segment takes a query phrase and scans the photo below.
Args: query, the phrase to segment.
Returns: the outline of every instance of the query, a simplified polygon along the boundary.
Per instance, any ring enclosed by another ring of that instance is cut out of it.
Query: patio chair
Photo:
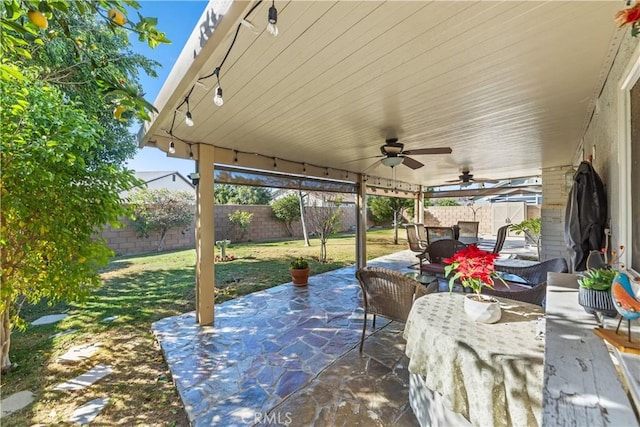
[[[373,313],[373,327],[375,328],[376,315],[380,315],[390,320],[405,323],[415,299],[434,291],[433,287],[427,288],[419,282],[404,274],[389,269],[372,267],[365,267],[357,270],[356,275],[362,290],[364,309],[364,317],[362,335],[359,349],[361,354],[366,333],[367,315]]]
[[[446,265],[443,261],[446,258],[450,258],[458,251],[467,246],[464,244],[456,240],[450,239],[438,240],[429,245],[425,251],[426,257],[428,263],[421,265],[421,270],[423,273],[432,274],[438,276],[444,276],[444,269]]]
[[[483,294],[496,296],[530,303],[543,306],[546,296],[547,276],[547,272],[568,273],[568,264],[564,258],[554,258],[534,265],[522,267],[499,265],[495,265],[495,270],[516,275],[526,280],[533,287],[524,290],[519,286],[509,290],[500,290],[487,288],[482,291]]]
[[[425,227],[424,224],[420,223],[415,223],[417,224],[414,224],[419,241],[426,247],[428,244]]]
[[[447,239],[452,240],[454,239],[454,229],[451,227],[443,227],[425,226],[426,237],[427,243],[430,245],[435,242],[439,240]]]
[[[502,249],[504,245],[510,224],[508,224],[500,227],[497,232],[496,241],[496,242],[492,250],[492,253],[497,254],[499,254]]]
[[[458,239],[461,237],[474,238],[478,239],[479,222],[475,221],[458,221],[457,225],[458,235],[454,238]]]
[[[409,247],[409,249],[417,254],[416,256],[420,262],[409,266],[411,268],[419,264],[421,268],[423,263],[426,256],[424,252],[427,246],[424,242],[419,239],[418,234],[417,228],[414,224],[410,224],[405,226],[406,231],[407,235],[407,240]]]

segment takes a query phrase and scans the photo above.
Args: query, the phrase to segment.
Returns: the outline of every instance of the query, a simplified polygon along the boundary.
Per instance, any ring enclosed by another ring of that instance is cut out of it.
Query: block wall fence
[[[234,241],[261,241],[283,239],[290,237],[283,223],[276,220],[273,216],[271,207],[267,205],[215,205],[215,240],[228,239]],[[102,233],[98,237],[106,240],[106,244],[118,255],[127,255],[156,252],[159,241],[159,235],[153,233],[147,238],[137,237],[132,224],[128,219],[123,219],[124,227],[115,229],[107,225]],[[182,230],[176,229],[170,230],[166,236],[163,251],[195,248],[195,224],[191,224],[188,228]],[[241,211],[253,214],[253,218],[245,236],[241,238],[239,234],[233,229],[228,219],[229,215],[237,211]],[[341,208],[341,220],[339,230],[346,231],[355,227],[356,217],[355,207],[346,206]],[[302,238],[302,227],[300,221],[295,221],[292,225],[294,237]]]
[[[263,241],[290,238],[283,224],[273,217],[271,207],[266,205],[215,205],[215,240],[229,239],[233,241]],[[463,206],[433,206],[425,208],[425,225],[432,226],[450,226],[460,221],[474,221],[474,208],[475,210],[475,220],[480,222],[479,235],[492,235],[492,206],[471,207]],[[98,237],[105,239],[107,245],[118,255],[129,255],[156,252],[159,241],[159,236],[153,234],[146,238],[137,237],[130,220],[124,219],[124,227],[117,229],[107,226]],[[194,223],[184,230],[175,229],[170,230],[166,236],[163,251],[173,250],[195,248],[195,242]],[[227,216],[236,211],[244,211],[254,215],[246,235],[242,239],[232,228]],[[355,207],[348,206],[342,208],[341,231],[352,230],[355,226]],[[527,206],[526,218],[540,217],[540,206]],[[295,221],[292,225],[294,237],[301,238],[303,233],[300,221]],[[399,237],[405,238],[401,231]],[[369,226],[375,225],[369,220]],[[411,218],[406,220],[411,223]]]

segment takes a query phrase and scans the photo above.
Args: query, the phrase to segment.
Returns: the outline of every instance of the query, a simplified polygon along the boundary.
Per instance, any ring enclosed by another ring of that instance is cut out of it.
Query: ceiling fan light
[[[380,160],[383,165],[389,167],[393,167],[397,166],[403,162],[403,157],[391,156],[389,157],[385,157]]]

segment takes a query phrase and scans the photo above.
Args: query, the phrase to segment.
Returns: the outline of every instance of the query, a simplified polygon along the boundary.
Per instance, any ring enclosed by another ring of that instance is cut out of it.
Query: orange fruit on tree
[[[119,11],[115,9],[110,9],[108,12],[108,16],[112,21],[118,25],[123,26],[125,25],[126,21],[126,19],[124,15]]]
[[[29,21],[36,26],[41,29],[46,29],[48,26],[48,22],[46,18],[40,11],[36,10],[29,10],[27,14]]]
[[[119,120],[127,120],[124,118],[122,118],[122,114],[126,111],[126,107],[122,106],[118,106],[115,108],[113,113],[115,118]]]

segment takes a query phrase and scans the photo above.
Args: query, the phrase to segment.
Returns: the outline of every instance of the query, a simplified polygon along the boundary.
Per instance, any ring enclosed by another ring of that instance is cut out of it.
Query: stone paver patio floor
[[[327,425],[343,425],[345,412],[349,410],[354,418],[348,425],[359,419],[367,425],[417,425],[414,418],[413,423],[405,424],[413,416],[408,405],[408,379],[401,326],[390,325],[384,339],[392,342],[381,346],[372,339],[365,342],[365,354],[361,356],[358,351],[363,315],[359,286],[355,277],[355,267],[349,267],[310,277],[309,286],[301,288],[286,284],[248,295],[215,306],[215,327],[198,327],[194,312],[159,320],[151,327],[159,341],[190,420],[196,426],[230,426],[265,425],[265,420],[272,425],[286,425],[289,417],[291,425],[312,425],[316,417]],[[408,250],[374,260],[368,264],[407,271],[416,258]],[[300,400],[305,388],[327,391],[314,391],[314,405],[286,405],[286,399]],[[389,323],[380,318],[376,325],[378,331]],[[332,370],[323,378],[320,374],[331,366]],[[368,331],[373,332],[370,321]],[[273,412],[277,404],[281,409]]]
[[[408,403],[408,360],[404,354],[403,325],[378,319],[376,332],[366,340],[363,355],[358,352],[363,316],[359,286],[352,266],[310,277],[308,287],[298,288],[289,283],[248,295],[215,306],[215,327],[198,327],[193,312],[156,321],[151,327],[161,346],[191,423],[196,426],[308,425],[345,426],[418,426]],[[409,267],[417,260],[412,252],[406,250],[370,261],[368,265],[384,267],[403,272],[416,272]],[[369,321],[368,333],[374,332]]]

